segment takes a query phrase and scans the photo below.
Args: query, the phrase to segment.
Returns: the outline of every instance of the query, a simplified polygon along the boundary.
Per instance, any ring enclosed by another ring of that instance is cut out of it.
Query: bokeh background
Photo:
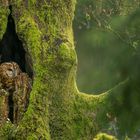
[[[91,94],[99,94],[108,90],[112,88],[127,78],[133,76],[137,77],[137,73],[139,73],[139,68],[140,38],[140,0],[78,0],[75,13],[75,17],[73,25],[74,32],[75,38],[75,44],[78,57],[78,62],[77,81],[79,90]]]

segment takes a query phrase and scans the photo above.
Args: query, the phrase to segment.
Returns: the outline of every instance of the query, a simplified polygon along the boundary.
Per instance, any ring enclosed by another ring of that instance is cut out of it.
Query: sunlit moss
[[[93,140],[117,140],[115,137],[104,133],[101,133],[97,135]]]

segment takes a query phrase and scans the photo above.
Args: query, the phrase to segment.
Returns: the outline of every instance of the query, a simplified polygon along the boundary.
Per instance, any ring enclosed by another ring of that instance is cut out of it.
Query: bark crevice
[[[12,6],[10,5],[9,7],[10,13],[8,17],[7,24],[7,26],[5,34],[3,36],[2,40],[0,42],[0,63],[9,62],[16,62],[19,66],[22,71],[28,74],[30,78],[33,78],[33,74],[32,59],[28,60],[30,58],[29,54],[25,48],[23,47],[23,43],[19,38],[16,32],[16,27],[14,19],[12,15]]]

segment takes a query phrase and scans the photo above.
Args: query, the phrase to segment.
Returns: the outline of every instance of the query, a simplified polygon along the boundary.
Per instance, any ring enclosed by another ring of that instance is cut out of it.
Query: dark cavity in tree
[[[30,57],[28,52],[27,52],[23,46],[23,44],[21,40],[19,38],[16,32],[15,24],[14,20],[12,16],[12,7],[10,4],[9,9],[10,9],[10,13],[8,17],[8,19],[6,31],[4,35],[3,34],[3,38],[0,42],[0,63],[6,62],[10,62],[13,61],[17,63],[22,71],[22,72],[26,72],[29,76],[31,78],[33,78],[33,73],[31,57]]]
[[[12,6],[9,6],[10,12],[9,16],[8,16],[6,32],[5,33],[3,36],[2,40],[0,42],[0,64],[6,62],[16,62],[19,66],[22,71],[23,72],[27,73],[30,78],[33,79],[33,69],[32,60],[29,53],[28,54],[27,48],[23,47],[23,43],[22,42],[19,38],[16,32],[16,28],[14,18],[12,16]],[[13,93],[10,93],[8,98],[8,102],[9,110],[8,117],[13,124],[14,122],[14,108]]]

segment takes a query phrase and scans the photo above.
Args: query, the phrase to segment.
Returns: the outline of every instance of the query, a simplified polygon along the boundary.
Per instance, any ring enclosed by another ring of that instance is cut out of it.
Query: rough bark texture
[[[139,127],[139,113],[135,114],[136,118],[133,116],[126,104],[130,102],[125,99],[125,94],[133,92],[127,91],[128,87],[131,89],[134,89],[133,85],[130,87],[130,80],[128,79],[109,91],[100,95],[96,96],[89,95],[79,92],[76,86],[75,79],[77,63],[77,59],[74,47],[73,39],[72,22],[74,15],[75,0],[10,0],[12,1],[0,0],[0,38],[1,40],[6,30],[7,20],[9,13],[9,5],[12,5],[13,12],[12,15],[15,21],[17,35],[22,42],[25,49],[31,56],[33,63],[34,77],[33,88],[31,94],[30,101],[28,109],[23,118],[18,125],[11,124],[10,121],[5,122],[1,128],[0,134],[3,139],[24,139],[59,140],[92,140],[95,135],[100,131],[105,131],[112,126],[109,125],[113,123],[119,130],[117,135],[134,134],[131,130],[134,125],[137,130],[136,123]],[[6,98],[2,95],[0,98],[0,106],[2,106],[3,102]],[[131,110],[138,108],[140,108],[138,102],[135,106],[131,106]],[[139,88],[135,93],[136,96],[139,90]],[[128,121],[125,117],[127,113]],[[0,108],[0,112],[4,109]],[[133,119],[135,119],[134,123]]]

